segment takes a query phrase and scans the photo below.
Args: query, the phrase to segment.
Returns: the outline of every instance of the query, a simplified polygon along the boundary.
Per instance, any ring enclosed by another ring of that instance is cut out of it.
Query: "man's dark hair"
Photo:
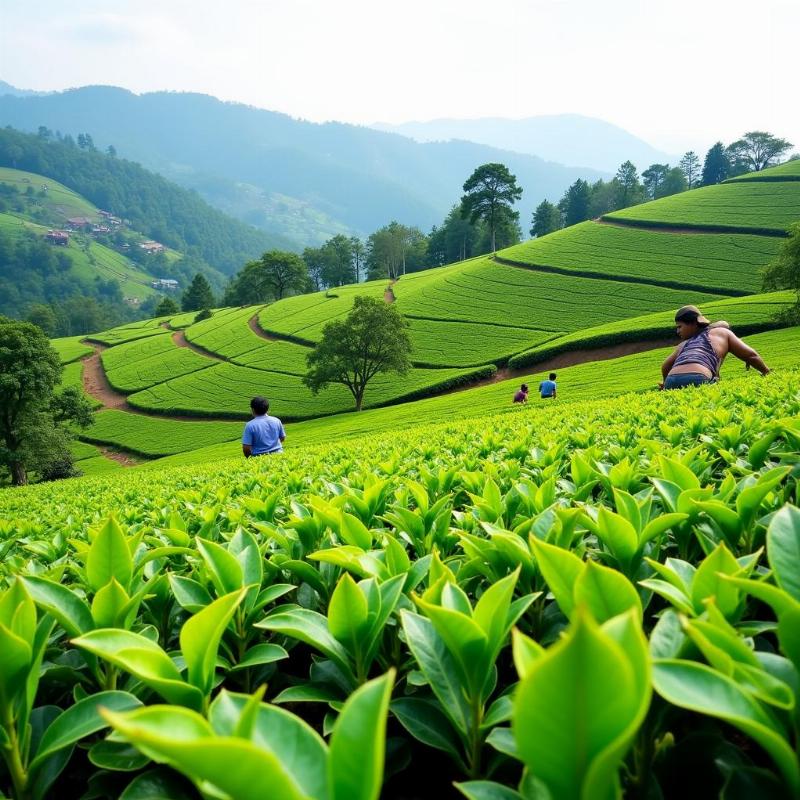
[[[552,372],[549,375],[549,380],[554,381],[556,380],[556,373]]]
[[[269,407],[269,401],[265,398],[261,396],[256,396],[251,401],[250,406],[253,412],[257,415],[262,415],[267,414]]]

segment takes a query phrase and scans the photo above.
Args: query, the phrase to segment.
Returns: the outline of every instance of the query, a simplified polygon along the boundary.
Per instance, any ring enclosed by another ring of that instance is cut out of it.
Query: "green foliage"
[[[397,793],[407,779],[409,763],[446,753],[429,781],[444,793],[452,780],[467,798],[605,797],[678,788],[687,792],[698,771],[683,773],[674,765],[689,748],[710,792],[721,794],[734,769],[755,795],[797,793],[797,670],[800,665],[800,517],[796,468],[800,439],[797,371],[785,371],[756,382],[745,379],[695,391],[648,394],[536,413],[518,408],[476,428],[475,420],[421,426],[412,440],[395,434],[294,450],[268,462],[236,461],[5,492],[0,497],[0,752],[6,764],[1,790],[15,798],[44,797],[59,775],[110,780],[123,798],[150,784],[163,796],[179,772],[200,790],[227,798],[257,796],[370,798]]]
[[[210,286],[204,275],[197,273],[191,283],[183,293],[181,306],[183,311],[195,311],[212,308],[215,304],[213,294]]]
[[[361,412],[366,385],[379,373],[395,372],[404,375],[410,370],[411,342],[406,329],[408,324],[395,307],[368,296],[356,296],[352,309],[344,321],[327,323],[323,329],[321,341],[307,357],[309,370],[302,382],[315,394],[333,383],[344,385],[352,393],[356,410]]]
[[[766,289],[788,289],[795,292],[797,299],[794,309],[788,313],[795,323],[800,319],[800,223],[796,223],[789,228],[789,238],[782,245],[774,260],[767,265],[763,271],[763,284]]]
[[[159,317],[166,316],[171,316],[177,314],[180,310],[179,306],[172,297],[164,296],[159,302],[155,309],[155,316]]]
[[[544,199],[535,210],[532,219],[532,226],[530,230],[530,235],[537,238],[544,236],[557,230],[561,227],[561,212],[558,207]]]
[[[703,229],[782,236],[787,228],[800,217],[800,186],[795,182],[740,181],[705,187],[606,215],[607,219],[621,224],[660,227]]]
[[[479,219],[483,220],[489,228],[492,253],[497,249],[497,232],[500,225],[509,220],[517,221],[518,213],[513,211],[512,206],[522,195],[522,188],[517,185],[516,178],[505,165],[498,163],[488,163],[477,168],[463,185],[464,194],[461,199],[460,210],[462,217],[474,224]]]
[[[308,272],[306,264],[299,256],[293,253],[274,250],[262,254],[258,260],[249,262],[232,280],[225,293],[225,305],[247,305],[281,299],[288,294],[302,292],[307,288]]]
[[[770,166],[794,146],[786,140],[763,131],[752,131],[747,133],[740,139],[735,141],[728,146],[727,152],[732,161],[744,163],[748,171],[760,171]]]

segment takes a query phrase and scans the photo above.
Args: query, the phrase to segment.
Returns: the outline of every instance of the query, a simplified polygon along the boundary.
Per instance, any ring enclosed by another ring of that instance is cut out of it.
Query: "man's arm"
[[[763,375],[767,375],[770,371],[758,352],[740,339],[732,331],[727,331],[728,346],[729,352],[750,366],[754,367]]]
[[[247,458],[251,457],[252,453],[252,449],[251,445],[247,444],[243,444],[242,447],[242,451],[245,458]]]

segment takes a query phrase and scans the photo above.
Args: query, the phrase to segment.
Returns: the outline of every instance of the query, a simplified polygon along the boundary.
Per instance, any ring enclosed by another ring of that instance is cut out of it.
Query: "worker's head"
[[[269,407],[269,401],[265,398],[261,396],[255,396],[250,403],[251,410],[254,416],[259,416],[267,414]]]
[[[680,308],[675,315],[675,319],[676,331],[679,337],[683,340],[690,338],[698,333],[710,324],[708,319],[701,313],[698,307],[691,305]]]
[[[527,393],[529,389],[527,384],[523,383],[520,388],[521,391]]]
[[[548,377],[550,381],[555,381],[557,376],[556,373],[552,372],[551,372]]]

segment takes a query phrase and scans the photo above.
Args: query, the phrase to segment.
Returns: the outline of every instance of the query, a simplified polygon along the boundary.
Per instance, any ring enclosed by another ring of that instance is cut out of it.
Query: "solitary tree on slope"
[[[516,178],[505,165],[498,163],[489,163],[478,167],[463,185],[464,194],[461,200],[461,216],[469,219],[473,224],[479,219],[483,219],[489,227],[490,232],[492,252],[496,251],[496,230],[504,209],[507,215],[514,215],[512,205],[522,197],[522,188],[518,186]]]
[[[729,145],[727,149],[729,154],[732,159],[743,164],[751,171],[760,171],[768,167],[789,150],[793,145],[785,139],[779,138],[763,131],[752,131],[747,133],[740,139]]]
[[[197,311],[206,308],[210,308],[215,305],[212,290],[206,278],[198,272],[194,277],[191,284],[187,288],[182,297],[182,311]]]
[[[345,319],[328,322],[323,328],[322,339],[307,357],[308,372],[303,381],[315,395],[332,383],[345,385],[354,397],[356,411],[361,411],[366,386],[377,373],[396,372],[404,376],[410,368],[411,345],[407,323],[396,307],[369,296],[356,296],[351,312]]]

